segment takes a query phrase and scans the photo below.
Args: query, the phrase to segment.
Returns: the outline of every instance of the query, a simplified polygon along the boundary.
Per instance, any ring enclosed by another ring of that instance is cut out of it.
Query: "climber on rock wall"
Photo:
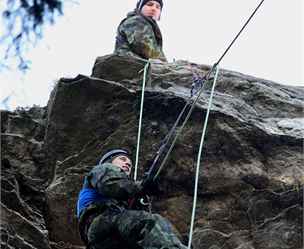
[[[77,216],[79,220],[79,231],[82,239],[89,249],[114,248],[123,242],[124,248],[155,248],[162,249],[180,248],[184,249],[188,247],[183,245],[173,231],[172,226],[168,220],[157,214],[130,207],[130,202],[143,191],[140,182],[133,181],[130,177],[132,167],[132,163],[129,152],[123,149],[114,149],[106,153],[101,159],[98,165],[94,167],[85,177],[83,187],[79,194],[77,205]]]
[[[149,1],[151,0],[141,0],[137,2],[136,9],[128,14],[126,18],[122,20],[118,27],[117,32],[114,54],[115,53],[119,55],[138,57],[145,59],[152,59],[165,62],[167,61],[162,49],[162,36],[161,32],[157,23],[160,19],[163,4],[162,0]]]

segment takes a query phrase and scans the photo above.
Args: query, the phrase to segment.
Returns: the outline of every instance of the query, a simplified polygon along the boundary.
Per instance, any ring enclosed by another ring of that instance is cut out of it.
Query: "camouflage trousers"
[[[157,214],[152,214],[145,211],[129,210],[119,211],[107,210],[96,217],[92,222],[88,230],[88,234],[87,235],[90,249],[112,249],[116,248],[133,249],[137,248],[142,249],[186,249],[187,247],[183,245],[175,234],[174,234],[172,226],[168,220]]]

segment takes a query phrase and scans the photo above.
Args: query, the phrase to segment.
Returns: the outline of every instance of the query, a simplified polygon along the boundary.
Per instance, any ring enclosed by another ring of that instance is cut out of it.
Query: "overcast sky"
[[[29,51],[28,57],[32,62],[31,69],[25,76],[17,71],[8,71],[0,73],[0,104],[6,96],[12,96],[6,103],[6,108],[13,109],[17,106],[46,105],[55,81],[61,77],[73,77],[79,74],[90,75],[96,57],[113,53],[115,36],[117,26],[126,13],[135,7],[136,0],[111,1],[91,0],[79,0],[80,4],[72,6],[65,4],[64,16],[58,18],[56,24],[45,29],[43,38],[39,43],[37,47]],[[303,0],[266,0],[259,11],[240,38],[221,63],[222,68],[233,70],[271,80],[283,84],[304,85],[303,60],[304,55],[303,46],[304,19]],[[163,35],[164,45],[164,51],[169,61],[181,59],[201,64],[212,64],[216,62],[260,1],[261,0],[205,0],[164,0],[164,7],[161,20],[159,24]],[[5,108],[2,103],[1,108]]]

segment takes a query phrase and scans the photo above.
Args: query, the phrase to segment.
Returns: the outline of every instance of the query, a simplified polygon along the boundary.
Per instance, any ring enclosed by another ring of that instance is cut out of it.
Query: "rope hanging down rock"
[[[140,140],[141,136],[142,120],[143,112],[144,96],[146,83],[147,73],[148,70],[150,65],[150,62],[149,59],[144,68],[143,80],[142,89],[141,100],[140,111],[140,115],[138,129],[137,143],[136,156],[135,166],[134,175],[134,181],[138,180],[137,179],[138,165],[139,158]]]
[[[203,87],[197,92],[195,97],[193,101],[191,97],[190,97],[178,118],[177,122],[178,121],[179,121],[181,116],[184,115],[184,111],[186,114],[186,110],[190,102],[190,108],[184,121],[176,133],[174,132],[170,132],[174,137],[172,142],[168,150],[166,150],[165,146],[162,146],[161,150],[160,150],[156,153],[161,154],[166,152],[165,156],[158,155],[158,158],[164,158],[161,163],[154,177],[154,181],[155,180],[164,166],[174,146],[177,139],[184,127],[190,117],[191,114],[204,89],[204,82],[209,80],[210,77],[212,73],[222,60],[231,48],[232,46],[240,35],[261,6],[265,0],[262,0],[259,4],[255,9],[251,15],[247,20],[241,29],[227,48],[220,58],[211,68],[202,79],[203,83],[202,82]],[[165,145],[168,145],[171,138],[167,136]],[[175,130],[177,127],[177,125],[175,125],[171,128]]]
[[[218,60],[205,75],[205,76],[199,80],[202,80],[202,86],[200,90],[193,95],[197,94],[196,95],[193,101],[192,96],[189,98],[175,123],[166,137],[164,142],[162,142],[160,148],[156,154],[152,165],[149,170],[153,175],[153,180],[155,180],[164,166],[173,148],[178,137],[181,133],[191,114],[204,89],[204,82],[209,80],[212,72],[217,68],[219,64],[231,48],[232,46],[246,27],[261,6],[265,0],[262,0],[259,4],[245,23],[241,29]],[[141,118],[140,119],[140,125],[138,135],[139,133],[138,139],[137,150],[136,163],[136,167],[135,180],[137,175],[137,169],[139,148],[140,140]],[[144,86],[146,79],[146,75],[147,69],[151,62],[149,60],[145,67],[144,77],[143,82]],[[177,130],[177,127],[182,117],[186,113],[186,116],[181,126]],[[143,86],[142,94],[141,113],[142,118],[142,110],[143,102],[144,88]],[[170,140],[172,140],[171,144],[168,150],[165,148],[170,144]],[[191,106],[187,113],[186,111],[188,106]],[[158,168],[157,164],[161,164]],[[141,61],[146,61],[145,59]],[[165,154],[165,156],[161,155]]]
[[[216,67],[216,71],[209,100],[208,102],[208,106],[204,123],[200,144],[198,155],[196,171],[195,183],[194,192],[193,207],[191,221],[189,236],[188,249],[191,249],[192,240],[194,223],[196,210],[197,197],[198,187],[198,181],[200,168],[200,164],[202,152],[202,149],[204,144],[207,127],[208,123],[209,115],[211,108],[214,92],[215,87],[217,80],[219,71],[219,67]]]

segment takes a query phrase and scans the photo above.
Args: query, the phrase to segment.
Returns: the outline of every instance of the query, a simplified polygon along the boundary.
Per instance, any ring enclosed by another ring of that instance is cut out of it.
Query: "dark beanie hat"
[[[141,10],[144,5],[148,2],[152,0],[139,0],[137,3],[136,8],[137,10]],[[162,9],[163,7],[163,1],[161,0],[153,0],[159,3],[161,7]]]
[[[124,155],[128,157],[129,158],[131,158],[131,156],[129,152],[127,150],[123,149],[113,149],[107,152],[107,153],[103,155],[99,162],[99,166],[100,165],[108,161],[108,160],[112,160],[113,158],[118,156],[119,155]]]

